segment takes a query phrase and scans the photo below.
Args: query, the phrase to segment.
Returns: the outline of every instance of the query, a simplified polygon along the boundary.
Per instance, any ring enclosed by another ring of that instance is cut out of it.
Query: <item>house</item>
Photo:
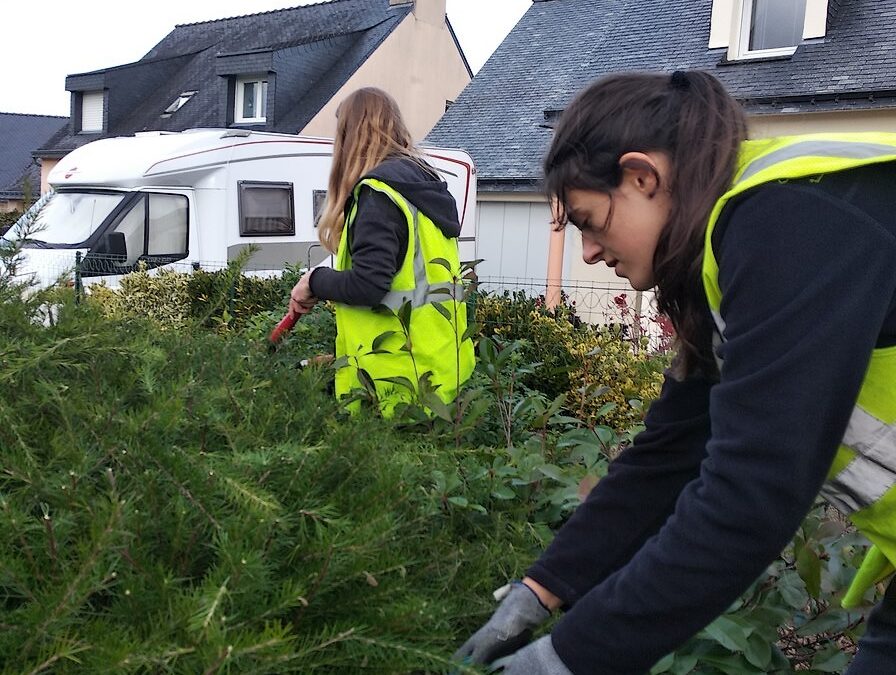
[[[9,113],[0,113],[0,213],[8,213],[22,210],[25,203],[39,196],[40,182],[40,166],[33,160],[32,153],[46,142],[64,126],[67,118],[55,116]]]
[[[397,100],[416,139],[422,139],[473,76],[448,20],[445,0],[332,0],[299,7],[177,26],[137,62],[66,77],[66,89],[71,92],[71,122],[37,150],[42,166],[42,191],[46,190],[46,176],[58,160],[70,151],[93,140],[145,131],[178,131],[200,127],[224,127],[325,136],[335,133],[335,107],[349,92],[363,86],[377,86],[390,92]]]
[[[551,139],[551,124],[576,92],[596,78],[614,71],[704,69],[716,75],[746,108],[754,137],[826,130],[896,130],[896,0],[668,0],[659,3],[630,0],[533,0],[532,6],[429,135],[427,141],[467,149],[478,166],[477,257],[486,259],[478,268],[480,277],[504,287],[526,283],[543,293],[546,279],[553,290],[563,278],[565,290],[581,287],[580,305],[599,313],[625,288],[605,265],[586,266],[581,258],[581,245],[573,231],[551,234],[549,209],[539,187],[541,161]]]

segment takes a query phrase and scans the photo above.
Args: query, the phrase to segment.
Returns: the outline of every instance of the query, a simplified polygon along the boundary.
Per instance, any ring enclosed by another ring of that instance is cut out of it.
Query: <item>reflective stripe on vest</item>
[[[881,499],[888,490],[896,486],[896,424],[886,424],[857,405],[853,411],[842,443],[857,455],[846,467],[827,482],[821,490],[822,496],[843,513],[848,515],[867,507]]]
[[[426,273],[426,263],[423,256],[422,246],[417,245],[414,252],[413,269],[415,285],[413,289],[403,290],[390,290],[379,303],[394,311],[398,310],[409,301],[412,308],[420,307],[426,304],[442,302],[450,298],[461,299],[465,296],[463,285],[450,283],[429,284]],[[413,216],[415,242],[420,242],[419,229],[418,209],[410,202],[406,202]]]

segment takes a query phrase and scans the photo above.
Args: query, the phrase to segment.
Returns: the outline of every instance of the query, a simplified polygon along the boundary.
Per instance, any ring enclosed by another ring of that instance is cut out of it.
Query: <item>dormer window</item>
[[[825,37],[828,0],[713,0],[709,48],[727,47],[727,61],[791,56],[804,40]]]
[[[80,128],[80,132],[93,133],[99,133],[103,131],[103,123],[105,95],[103,90],[96,91],[85,91],[81,93]]]
[[[267,100],[268,80],[261,77],[254,77],[250,78],[241,78],[236,81],[234,123],[266,123],[267,111]]]
[[[806,0],[743,0],[739,40],[739,57],[754,56],[790,55],[802,41],[806,12]]]
[[[178,110],[197,93],[194,89],[193,91],[186,91],[181,93],[165,110],[163,114],[165,117],[169,116]]]

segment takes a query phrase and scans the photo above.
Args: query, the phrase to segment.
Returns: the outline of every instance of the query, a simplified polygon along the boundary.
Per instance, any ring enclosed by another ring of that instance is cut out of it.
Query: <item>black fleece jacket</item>
[[[309,279],[312,292],[316,298],[357,306],[376,306],[387,293],[408,249],[408,227],[406,218],[399,208],[387,195],[366,186],[359,193],[357,214],[348,232],[352,264],[351,270],[339,271],[328,268],[317,268]],[[432,220],[448,238],[458,238],[460,227],[456,204],[444,181],[439,180],[435,172],[429,172],[416,162],[406,158],[387,159],[365,176],[385,182]],[[346,206],[346,214],[351,206],[351,196]]]
[[[562,599],[568,609],[551,634],[557,654],[576,675],[641,674],[724,611],[782,551],[813,504],[845,430],[873,348],[896,345],[896,168],[892,164],[759,187],[727,207],[715,233],[726,341],[719,351],[725,362],[720,382],[694,377],[680,382],[667,376],[660,398],[650,407],[645,429],[618,459],[527,574]]]

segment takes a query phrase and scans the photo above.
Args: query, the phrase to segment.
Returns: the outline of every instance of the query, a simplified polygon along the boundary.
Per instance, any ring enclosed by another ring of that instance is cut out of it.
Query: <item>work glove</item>
[[[484,625],[452,655],[455,660],[470,664],[487,664],[517,651],[531,640],[533,629],[548,619],[551,613],[540,601],[534,591],[521,582],[514,582],[508,587],[504,587],[495,593],[496,599],[503,600],[488,622]]]
[[[554,649],[549,634],[511,655],[491,664],[492,672],[504,675],[573,675],[559,657]]]

